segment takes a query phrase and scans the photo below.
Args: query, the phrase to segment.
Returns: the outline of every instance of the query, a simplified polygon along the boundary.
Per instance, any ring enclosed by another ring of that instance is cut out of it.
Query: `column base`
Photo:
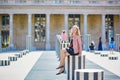
[[[15,49],[13,44],[12,43],[9,47],[10,50],[14,50]]]
[[[50,50],[50,43],[46,43],[46,50]]]

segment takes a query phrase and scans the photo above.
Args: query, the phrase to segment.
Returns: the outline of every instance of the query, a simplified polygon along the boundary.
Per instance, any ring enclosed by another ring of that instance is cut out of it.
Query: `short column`
[[[9,57],[8,55],[8,60],[13,61],[17,61],[17,59],[18,57],[14,55],[10,55]]]
[[[107,57],[108,55],[108,53],[101,53],[100,56],[103,57]]]
[[[61,49],[69,47],[69,42],[67,41],[61,41],[60,46],[61,44]]]
[[[75,72],[75,79],[73,80],[104,80],[104,71],[100,69],[76,69]]]
[[[118,60],[118,55],[116,54],[109,54],[108,57],[109,60]]]
[[[65,68],[67,75],[67,80],[74,80],[74,70],[77,69],[84,69],[85,67],[85,55],[80,56],[82,57],[74,56],[68,56],[66,61],[65,64],[66,68]]]
[[[6,66],[10,65],[10,60],[6,58],[0,58],[0,66]]]

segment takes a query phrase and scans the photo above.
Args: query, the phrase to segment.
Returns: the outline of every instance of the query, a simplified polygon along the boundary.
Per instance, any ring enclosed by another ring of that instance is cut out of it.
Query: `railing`
[[[0,52],[5,52],[12,51],[16,51],[27,50],[31,51],[32,49],[33,51],[31,41],[31,36],[27,35],[25,36],[27,37],[17,38],[16,39],[14,43],[14,46],[12,48],[9,43],[7,47],[2,47],[2,43],[1,36],[0,37]],[[18,40],[19,38],[21,41],[20,43]],[[25,40],[26,40],[26,41],[25,42]],[[17,43],[16,44],[16,42],[17,42]],[[26,43],[26,44],[25,45],[25,43]]]
[[[84,45],[85,43],[85,49],[88,50],[89,50],[89,45],[90,45],[92,41],[91,34],[86,34],[85,36],[85,40]]]
[[[87,6],[120,6],[120,0],[0,0],[0,5],[22,5],[20,4],[24,5],[22,4],[27,5],[68,5],[68,4],[72,5]]]

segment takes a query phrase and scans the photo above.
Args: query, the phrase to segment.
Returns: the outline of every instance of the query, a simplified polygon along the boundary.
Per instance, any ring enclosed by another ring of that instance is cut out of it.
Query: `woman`
[[[68,36],[66,31],[64,29],[61,34],[61,40],[63,41],[67,41],[68,40]]]
[[[102,44],[101,37],[99,38],[98,49],[100,51],[102,51]]]
[[[82,52],[82,48],[81,37],[80,38],[81,34],[80,36],[80,31],[77,25],[74,25],[71,30],[71,40],[69,48],[65,49],[62,50],[60,56],[60,64],[58,68],[56,69],[60,69],[58,73],[55,75],[58,75],[64,72],[64,71],[65,57],[70,55],[75,56],[76,55],[81,56]]]
[[[114,46],[114,39],[115,38],[111,37],[111,40],[109,44],[110,54],[113,54]]]

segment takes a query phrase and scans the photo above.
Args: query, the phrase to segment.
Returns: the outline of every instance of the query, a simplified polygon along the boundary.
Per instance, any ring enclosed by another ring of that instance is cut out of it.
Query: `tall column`
[[[13,40],[13,14],[9,14],[10,18],[9,22],[10,24],[10,47],[13,48],[14,47]]]
[[[119,29],[118,33],[120,34],[120,13],[119,16],[119,24],[118,29],[119,27],[118,31]]]
[[[31,32],[32,28],[32,23],[31,25],[32,21],[31,20],[32,14],[28,14],[28,35],[32,35],[32,30]]]
[[[46,14],[46,50],[50,50],[50,14]]]
[[[30,52],[32,48],[32,22],[31,17],[32,19],[32,14],[28,14],[28,35],[26,37],[26,47]]]
[[[88,48],[86,41],[87,37],[86,39],[87,31],[87,15],[89,14],[84,14],[84,45],[83,45],[85,50],[87,50],[87,46]]]
[[[103,49],[104,51],[105,45],[105,40],[106,42],[105,37],[105,14],[102,14],[102,39]]]
[[[67,32],[68,32],[68,14],[64,14],[64,27]]]

